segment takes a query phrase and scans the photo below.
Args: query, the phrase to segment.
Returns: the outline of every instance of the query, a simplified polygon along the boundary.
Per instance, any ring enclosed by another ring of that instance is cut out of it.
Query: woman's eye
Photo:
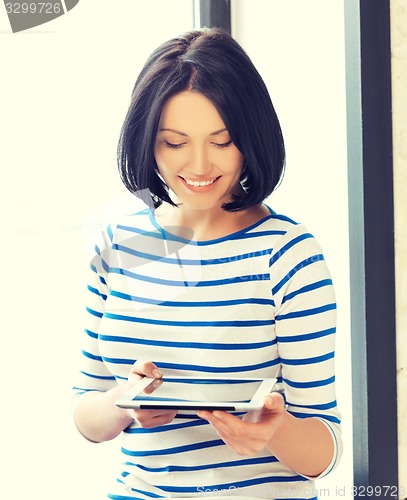
[[[232,143],[231,139],[230,141],[223,143],[214,143],[215,146],[221,148],[225,148],[229,147]]]
[[[171,149],[178,149],[182,147],[185,143],[171,143],[167,141],[164,141],[165,146]]]
[[[172,143],[168,141],[165,140],[164,143],[165,146],[170,149],[179,149],[183,147],[186,143],[185,142],[181,143]],[[232,143],[231,139],[230,141],[223,143],[212,143],[215,147],[220,148],[225,148],[229,147]]]

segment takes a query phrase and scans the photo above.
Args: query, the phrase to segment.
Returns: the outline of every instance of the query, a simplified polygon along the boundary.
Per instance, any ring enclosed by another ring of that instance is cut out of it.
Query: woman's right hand
[[[76,400],[74,408],[74,418],[78,429],[84,437],[93,442],[104,442],[115,438],[136,419],[141,427],[150,428],[166,424],[172,421],[177,412],[162,410],[134,410],[118,408],[115,403],[123,394],[132,388],[136,382],[145,376],[156,378],[158,384],[163,374],[152,362],[142,361],[137,361],[131,368],[127,381],[105,392],[97,391],[88,391]]]
[[[129,409],[127,411],[130,416],[138,422],[141,427],[146,428],[151,428],[170,423],[175,417],[178,411],[174,410],[133,410]],[[128,391],[139,380],[144,376],[152,378],[161,379],[163,374],[152,362],[148,361],[138,360],[133,365],[129,374],[127,383],[126,384]],[[161,382],[157,379],[157,388]]]

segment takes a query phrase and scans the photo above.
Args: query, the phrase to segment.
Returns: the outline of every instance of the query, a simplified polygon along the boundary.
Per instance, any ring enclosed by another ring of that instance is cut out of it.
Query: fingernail
[[[155,369],[153,372],[154,377],[159,378],[160,378],[164,375],[163,374],[159,369]]]

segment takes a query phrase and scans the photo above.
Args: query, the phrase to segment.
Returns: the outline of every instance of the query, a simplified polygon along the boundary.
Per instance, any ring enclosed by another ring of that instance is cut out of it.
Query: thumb
[[[271,411],[275,412],[279,412],[283,410],[285,404],[283,396],[280,393],[276,392],[272,392],[272,393],[266,396],[264,400],[264,408]]]

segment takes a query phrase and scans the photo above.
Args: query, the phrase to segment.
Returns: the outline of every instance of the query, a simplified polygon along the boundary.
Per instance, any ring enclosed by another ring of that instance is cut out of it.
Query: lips
[[[184,179],[187,184],[193,186],[197,187],[200,186],[207,186],[213,183],[216,179],[215,177],[214,179],[205,181],[200,181],[189,179]]]
[[[194,179],[186,178],[179,176],[179,177],[185,186],[189,189],[195,191],[208,191],[211,189],[221,176],[216,177],[211,179],[199,180]]]

